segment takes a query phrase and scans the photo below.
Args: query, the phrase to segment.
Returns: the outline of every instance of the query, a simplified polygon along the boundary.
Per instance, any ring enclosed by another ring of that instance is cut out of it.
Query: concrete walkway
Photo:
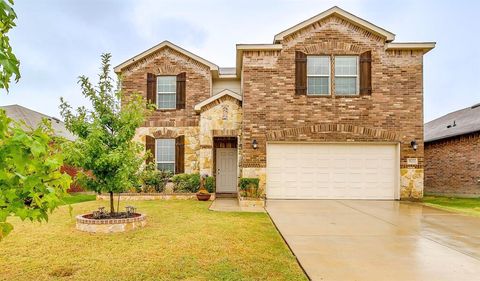
[[[216,198],[212,203],[209,209],[213,211],[228,212],[265,212],[265,209],[261,207],[240,207],[237,198]]]
[[[268,200],[267,211],[305,270],[312,280],[409,280],[480,280],[480,218],[472,217],[443,211],[413,203],[406,203],[395,201],[306,200]]]

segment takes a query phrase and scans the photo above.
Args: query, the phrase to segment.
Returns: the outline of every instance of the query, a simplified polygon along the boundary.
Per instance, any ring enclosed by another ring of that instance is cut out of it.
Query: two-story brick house
[[[117,66],[114,70],[123,76],[122,88],[126,94],[138,92],[151,102],[157,104],[157,109],[137,132],[137,139],[145,143],[147,149],[154,153],[158,167],[180,173],[200,172],[216,176],[217,192],[236,193],[238,177],[259,177],[267,198],[306,199],[340,198],[363,199],[383,199],[420,198],[423,191],[423,55],[434,47],[436,43],[394,43],[396,35],[336,7],[322,13],[276,35],[272,44],[237,44],[236,68],[222,68],[167,41],[156,46]]]

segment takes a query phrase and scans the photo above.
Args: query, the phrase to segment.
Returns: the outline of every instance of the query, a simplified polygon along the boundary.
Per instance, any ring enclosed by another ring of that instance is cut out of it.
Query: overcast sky
[[[15,9],[18,15],[17,26],[10,34],[14,51],[21,62],[22,77],[19,83],[12,86],[9,95],[0,94],[0,105],[19,104],[46,114],[59,117],[58,104],[61,96],[75,106],[86,104],[77,84],[77,77],[82,74],[97,77],[101,52],[112,52],[114,66],[164,40],[168,40],[222,67],[235,66],[235,43],[271,43],[274,35],[335,5],[396,34],[395,42],[414,41],[437,41],[437,47],[424,56],[424,92],[425,122],[442,115],[480,102],[480,37],[478,31],[480,24],[480,1],[403,0],[399,1],[369,0],[330,1],[322,0],[220,1],[144,0],[16,0]]]

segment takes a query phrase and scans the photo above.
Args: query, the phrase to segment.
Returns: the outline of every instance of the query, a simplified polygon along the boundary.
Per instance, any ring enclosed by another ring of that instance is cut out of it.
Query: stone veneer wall
[[[423,51],[386,51],[384,39],[334,16],[332,16],[284,38],[282,51],[244,51],[242,75],[243,87],[243,107],[244,117],[242,143],[242,159],[243,174],[255,173],[265,178],[266,156],[267,141],[364,142],[391,142],[400,143],[401,193],[402,198],[413,198],[422,197],[423,190]],[[337,55],[360,54],[366,51],[372,51],[372,94],[350,97],[336,96],[332,88],[332,96],[322,97],[295,96],[295,50],[300,50],[310,55],[322,54]],[[407,166],[407,158],[418,158],[418,165]],[[259,142],[259,149],[253,150],[250,145],[254,138]],[[409,145],[413,139],[417,140],[418,148],[415,152]]]
[[[213,137],[228,136],[240,136],[241,132],[242,117],[242,111],[241,102],[236,99],[229,96],[223,96],[202,108],[200,115],[200,172],[210,175],[214,175],[213,166],[214,158],[213,147]]]
[[[476,197],[480,196],[480,132],[470,134],[431,142],[425,144],[425,192],[430,194],[445,195],[450,195],[466,197]]]
[[[200,156],[199,127],[141,127],[137,129],[134,141],[137,141],[145,145],[146,134],[152,136],[156,138],[174,138],[180,135],[185,135],[185,173],[198,173],[199,171]]]

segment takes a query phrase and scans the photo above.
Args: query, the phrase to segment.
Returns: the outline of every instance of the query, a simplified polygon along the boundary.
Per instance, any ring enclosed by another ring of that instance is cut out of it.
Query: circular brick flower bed
[[[93,219],[93,214],[89,214],[79,215],[76,218],[76,228],[81,231],[95,233],[108,233],[123,232],[143,227],[147,224],[147,216],[143,214],[135,213],[134,212],[133,217],[127,218],[121,218],[113,219],[115,218],[105,219]]]

